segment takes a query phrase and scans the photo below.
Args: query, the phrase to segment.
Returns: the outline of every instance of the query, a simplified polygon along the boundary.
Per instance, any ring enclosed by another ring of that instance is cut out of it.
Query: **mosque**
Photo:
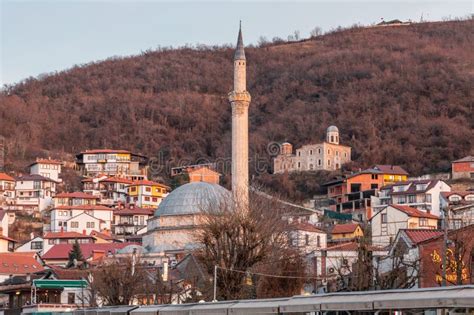
[[[217,184],[203,181],[184,184],[170,193],[160,204],[154,214],[153,218],[148,221],[147,231],[143,236],[143,246],[147,252],[165,252],[181,253],[196,248],[197,245],[194,238],[196,229],[202,224],[203,216],[203,210],[218,206],[230,200],[234,200],[239,203],[239,207],[244,208],[248,207],[249,176],[248,163],[248,109],[251,98],[246,89],[246,60],[242,36],[242,31],[240,26],[236,49],[234,55],[234,88],[229,94],[229,101],[231,105],[232,113],[232,192]]]

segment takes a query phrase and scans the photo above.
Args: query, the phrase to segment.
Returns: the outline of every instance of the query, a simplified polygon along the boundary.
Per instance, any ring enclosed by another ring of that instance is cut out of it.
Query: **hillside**
[[[290,141],[296,146],[322,140],[326,127],[334,123],[341,131],[342,143],[352,146],[354,164],[361,168],[377,162],[399,164],[414,174],[449,170],[449,161],[472,153],[474,141],[474,125],[472,87],[474,71],[473,55],[474,47],[473,21],[469,20],[418,24],[402,27],[358,28],[328,34],[311,40],[246,49],[248,64],[248,88],[252,96],[250,119],[252,156],[268,160],[267,143],[274,141]],[[75,67],[66,71],[38,79],[29,79],[5,90],[1,96],[0,117],[0,134],[5,137],[7,170],[20,169],[39,154],[54,156],[72,154],[85,149],[102,147],[130,149],[151,156],[160,156],[172,166],[181,163],[194,162],[198,159],[213,160],[230,156],[230,107],[226,97],[232,86],[232,49],[228,47],[201,48],[197,49],[184,48],[173,50],[148,51],[138,56],[103,61]]]

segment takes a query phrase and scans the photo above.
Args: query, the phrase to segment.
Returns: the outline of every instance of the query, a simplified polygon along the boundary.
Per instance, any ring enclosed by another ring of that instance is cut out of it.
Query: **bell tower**
[[[234,198],[238,203],[240,208],[244,209],[248,208],[249,194],[249,157],[248,153],[249,149],[248,138],[248,110],[251,99],[250,95],[246,89],[246,60],[242,35],[241,25],[240,24],[236,49],[234,55],[234,81],[233,90],[229,94],[229,100],[232,110],[232,168],[231,172],[232,178],[232,191]]]

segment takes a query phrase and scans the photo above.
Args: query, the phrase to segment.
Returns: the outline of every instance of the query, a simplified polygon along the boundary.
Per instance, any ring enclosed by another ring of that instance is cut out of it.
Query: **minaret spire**
[[[249,148],[248,139],[248,109],[251,99],[250,95],[246,89],[246,60],[242,35],[241,22],[240,25],[236,48],[234,55],[234,84],[233,91],[229,93],[229,99],[232,109],[232,190],[234,198],[241,210],[247,210],[249,205],[249,159],[248,152]]]
[[[235,52],[234,56],[234,60],[246,60],[245,55],[243,40],[242,35],[241,25],[241,21],[240,20],[238,38]]]

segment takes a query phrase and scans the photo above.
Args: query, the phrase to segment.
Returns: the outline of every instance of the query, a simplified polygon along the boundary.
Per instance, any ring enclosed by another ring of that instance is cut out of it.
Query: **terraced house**
[[[128,202],[138,207],[145,208],[156,208],[161,202],[163,198],[167,196],[169,191],[170,191],[170,187],[160,183],[152,181],[146,180],[141,180],[134,182],[128,186]]]

